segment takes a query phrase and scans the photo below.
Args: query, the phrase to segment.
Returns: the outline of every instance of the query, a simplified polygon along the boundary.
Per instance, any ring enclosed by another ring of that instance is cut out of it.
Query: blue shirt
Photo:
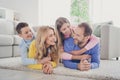
[[[94,69],[99,67],[100,61],[100,48],[99,44],[96,44],[96,46],[89,50],[84,53],[87,54],[91,55],[91,69]],[[80,50],[80,47],[74,43],[74,39],[71,37],[66,39],[65,38],[64,45],[64,51],[70,54],[70,52],[76,50]],[[80,60],[63,60],[63,63],[65,67],[73,69],[78,69],[78,63],[80,63]]]
[[[34,39],[34,38],[33,36],[32,40],[26,40],[22,39],[20,45],[19,45],[21,53],[21,58],[23,65],[36,64],[38,62],[34,59],[28,58],[28,55],[29,47],[31,43]]]

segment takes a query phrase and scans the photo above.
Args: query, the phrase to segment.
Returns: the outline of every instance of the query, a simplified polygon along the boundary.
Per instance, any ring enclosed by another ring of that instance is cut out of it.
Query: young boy
[[[38,62],[34,59],[32,59],[28,58],[28,56],[29,46],[34,39],[35,38],[32,31],[31,30],[28,24],[24,22],[22,22],[18,24],[16,28],[16,30],[18,34],[22,39],[20,45],[19,44],[21,53],[21,58],[23,65],[35,64]]]

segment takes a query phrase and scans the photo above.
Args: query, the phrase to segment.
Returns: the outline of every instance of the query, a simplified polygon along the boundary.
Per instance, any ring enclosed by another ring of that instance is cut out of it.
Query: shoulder
[[[64,47],[68,46],[68,47],[76,45],[74,44],[74,40],[71,36],[70,38],[65,39],[64,43]]]
[[[23,39],[22,39],[19,45],[20,49],[22,47],[25,47],[25,43]]]
[[[97,44],[91,49],[89,50],[91,51],[95,51],[93,52],[98,51],[100,50],[100,44],[99,43]]]
[[[31,43],[31,45],[35,45],[35,41],[34,39]]]
[[[66,38],[64,41],[65,44],[66,42],[69,43],[70,41],[70,43],[74,41],[74,40],[71,36],[70,38]]]

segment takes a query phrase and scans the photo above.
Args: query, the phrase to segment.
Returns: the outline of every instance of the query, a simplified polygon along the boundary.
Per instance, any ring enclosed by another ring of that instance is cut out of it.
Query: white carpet
[[[58,67],[54,69],[54,74],[61,75],[71,76],[83,78],[87,78],[101,80],[120,80],[120,61],[110,60],[101,60],[100,68],[96,69],[94,69],[87,71],[82,72],[78,70],[74,70],[66,68],[62,66],[58,66]],[[21,63],[21,61],[20,57],[15,57],[17,58],[6,58],[0,59],[0,68],[3,69],[8,69],[19,70],[30,71],[34,72],[38,72],[38,73],[42,71],[38,70],[34,70],[28,69],[25,65],[24,67]]]

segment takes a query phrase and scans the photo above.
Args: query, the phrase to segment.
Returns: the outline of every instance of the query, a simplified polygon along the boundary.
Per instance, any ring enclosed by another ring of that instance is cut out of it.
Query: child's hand
[[[45,74],[49,74],[53,73],[53,68],[51,63],[50,62],[46,62],[48,63],[43,64],[43,71]]]

